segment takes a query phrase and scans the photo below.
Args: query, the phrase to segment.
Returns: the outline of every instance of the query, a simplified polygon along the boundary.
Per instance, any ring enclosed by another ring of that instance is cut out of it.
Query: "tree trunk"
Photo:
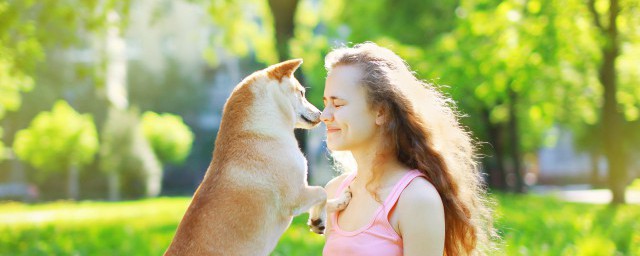
[[[616,21],[618,16],[619,10],[618,0],[609,0],[608,23],[606,27],[600,22],[600,17],[595,7],[595,1],[590,1],[590,10],[592,13],[596,27],[601,31],[605,42],[601,49],[602,53],[602,61],[599,70],[599,79],[604,91],[604,99],[602,111],[603,143],[604,150],[604,154],[607,159],[609,174],[608,184],[613,196],[611,204],[616,205],[625,203],[625,190],[627,178],[627,152],[622,134],[624,122],[623,118],[617,108],[618,104],[616,98],[617,87],[616,60],[619,54],[619,49],[618,30]]]
[[[604,104],[602,116],[604,137],[603,138],[604,152],[607,160],[609,171],[608,180],[608,184],[613,196],[611,203],[615,205],[625,203],[625,189],[627,177],[627,163],[625,146],[621,136],[623,123],[622,118],[617,110],[617,103],[615,97],[616,92],[615,63],[617,48],[615,49],[604,49],[603,54],[603,60],[600,71],[600,80],[604,88]]]
[[[68,198],[72,200],[78,200],[79,196],[79,168],[75,165],[73,165],[69,167],[68,172]]]
[[[522,171],[522,154],[520,148],[520,143],[518,131],[517,112],[516,106],[518,100],[518,96],[511,86],[510,84],[508,90],[509,101],[508,105],[509,113],[508,132],[513,164],[513,171],[515,182],[515,186],[514,191],[518,193],[522,193],[526,192],[526,189],[524,183]]]
[[[110,201],[117,201],[121,199],[120,188],[120,175],[118,171],[114,170],[108,173],[108,197]]]
[[[600,181],[600,177],[599,175],[600,171],[599,164],[599,160],[600,154],[595,149],[591,149],[590,151],[589,149],[589,155],[591,168],[590,183],[593,189],[594,188],[601,186]]]
[[[294,19],[299,0],[269,0],[268,2],[274,19],[275,27],[276,46],[280,61],[283,61],[289,59],[289,40],[293,37],[295,25]]]
[[[507,190],[505,167],[504,166],[504,147],[502,134],[503,132],[502,126],[498,124],[495,125],[491,123],[490,118],[490,111],[486,108],[482,108],[482,118],[487,128],[487,137],[490,143],[491,149],[487,149],[492,153],[493,166],[489,166],[486,168],[489,173],[489,183],[491,187],[502,190]]]
[[[108,13],[108,20],[110,24],[107,29],[106,40],[106,65],[105,90],[110,107],[118,111],[127,111],[129,104],[128,100],[127,75],[127,64],[126,41],[123,37],[119,25],[121,19],[116,11],[112,10]],[[109,170],[108,175],[108,198],[112,201],[120,200],[121,196],[120,173],[121,170]],[[114,118],[110,110],[107,119]]]
[[[128,109],[128,91],[126,82],[127,72],[126,42],[122,36],[120,29],[118,26],[121,21],[117,12],[112,10],[108,14],[108,21],[111,25],[108,27],[105,45],[106,45],[106,67],[105,88],[107,97],[111,105],[112,105],[119,109]]]

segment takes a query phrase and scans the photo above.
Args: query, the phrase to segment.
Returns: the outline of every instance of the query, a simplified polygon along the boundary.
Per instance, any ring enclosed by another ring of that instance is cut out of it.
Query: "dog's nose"
[[[321,117],[322,111],[321,113],[318,109],[318,111],[314,111],[312,115],[312,121],[315,123],[313,124],[321,122]]]

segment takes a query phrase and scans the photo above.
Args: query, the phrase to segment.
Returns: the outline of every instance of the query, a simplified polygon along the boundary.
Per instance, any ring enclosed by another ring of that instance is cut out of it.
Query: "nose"
[[[328,122],[333,121],[333,113],[332,113],[330,108],[326,108],[326,106],[321,113],[320,118],[321,121],[325,123]]]

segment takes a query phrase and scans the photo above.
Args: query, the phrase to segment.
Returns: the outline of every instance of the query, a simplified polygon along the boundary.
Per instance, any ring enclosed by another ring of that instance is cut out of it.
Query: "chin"
[[[327,141],[327,148],[332,151],[342,151],[346,150],[343,146],[338,143],[333,142],[333,143],[328,140]]]

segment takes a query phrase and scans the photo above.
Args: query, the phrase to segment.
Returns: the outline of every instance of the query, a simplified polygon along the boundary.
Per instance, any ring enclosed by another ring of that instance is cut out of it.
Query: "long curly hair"
[[[411,168],[421,171],[438,191],[443,203],[445,214],[445,240],[444,255],[483,255],[492,250],[495,234],[492,221],[491,203],[488,199],[479,167],[471,134],[462,127],[453,101],[437,90],[432,84],[419,80],[401,58],[390,50],[368,42],[349,47],[334,49],[325,57],[325,67],[329,73],[333,68],[343,65],[355,65],[364,71],[360,83],[365,88],[368,102],[370,107],[380,107],[385,114],[386,120],[381,132],[386,140],[384,145],[378,151],[376,162],[378,164],[392,154],[401,162]],[[367,190],[377,199],[376,189],[370,189],[371,185],[376,183],[381,174],[374,167],[373,176],[367,183]],[[352,155],[338,152],[332,152],[337,162],[353,162]]]

